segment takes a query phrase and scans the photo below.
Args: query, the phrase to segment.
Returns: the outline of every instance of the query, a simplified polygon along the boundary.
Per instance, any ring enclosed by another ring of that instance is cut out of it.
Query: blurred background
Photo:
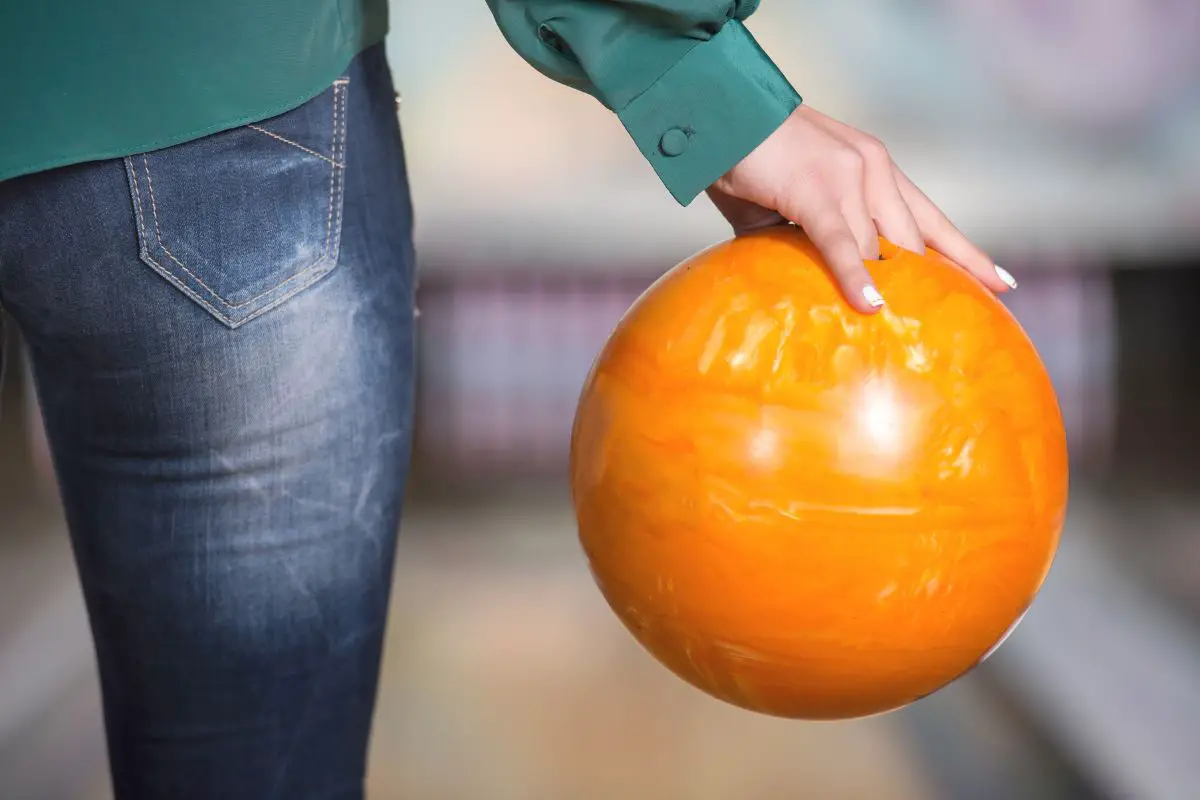
[[[811,105],[884,138],[898,162],[964,229],[1022,281],[1008,302],[1040,348],[1061,396],[1073,457],[1072,505],[1058,561],[1031,615],[987,665],[939,694],[892,715],[848,723],[802,724],[756,717],[712,701],[671,676],[640,650],[603,604],[579,553],[563,475],[575,398],[592,358],[623,309],[663,270],[728,233],[706,201],[677,208],[611,116],[591,100],[540,78],[507,48],[480,0],[395,1],[390,43],[417,203],[421,274],[421,388],[417,453],[404,530],[370,779],[372,797],[384,800],[883,800],[1091,798],[1118,800],[1196,800],[1200,788],[1200,413],[1200,313],[1200,10],[1195,0],[889,0],[765,2],[750,25]],[[0,434],[0,799],[104,800],[108,795],[97,687],[88,632],[28,381],[17,357],[4,387]],[[9,353],[20,354],[16,332],[9,329]]]

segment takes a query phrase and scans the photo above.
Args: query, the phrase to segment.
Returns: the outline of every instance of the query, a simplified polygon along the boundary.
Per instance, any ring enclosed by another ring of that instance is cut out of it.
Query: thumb
[[[787,223],[786,219],[777,212],[754,203],[734,196],[715,188],[709,188],[707,192],[709,199],[730,224],[737,236],[754,231]]]

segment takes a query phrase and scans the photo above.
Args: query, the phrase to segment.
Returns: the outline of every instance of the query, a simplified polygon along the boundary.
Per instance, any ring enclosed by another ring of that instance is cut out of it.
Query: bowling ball
[[[985,659],[1023,615],[1047,577],[1064,522],[1068,471],[1065,434],[1055,392],[1035,348],[1007,309],[973,277],[938,254],[919,255],[883,242],[883,258],[867,264],[888,304],[878,315],[861,315],[844,302],[814,246],[798,228],[778,228],[721,243],[676,266],[646,291],[620,320],[587,377],[572,431],[570,477],[579,537],[595,581],[617,617],[643,646],[677,676],[721,700],[764,714],[805,719],[849,719],[900,708],[947,685]]]

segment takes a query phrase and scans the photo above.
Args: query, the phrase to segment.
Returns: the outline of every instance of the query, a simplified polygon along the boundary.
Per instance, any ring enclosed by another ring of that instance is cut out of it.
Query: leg
[[[114,784],[118,800],[296,800],[361,797],[402,493],[411,442],[414,365],[411,216],[390,80],[380,46],[365,53],[327,93],[277,120],[145,156],[54,171],[0,185],[0,294],[27,335],[92,624],[100,668]]]

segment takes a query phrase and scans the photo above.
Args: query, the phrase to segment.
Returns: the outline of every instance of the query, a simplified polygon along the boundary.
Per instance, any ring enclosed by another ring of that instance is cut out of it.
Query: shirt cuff
[[[741,22],[732,19],[711,39],[695,46],[645,91],[618,112],[621,122],[674,198],[684,206],[754,150],[779,127],[803,100]]]

